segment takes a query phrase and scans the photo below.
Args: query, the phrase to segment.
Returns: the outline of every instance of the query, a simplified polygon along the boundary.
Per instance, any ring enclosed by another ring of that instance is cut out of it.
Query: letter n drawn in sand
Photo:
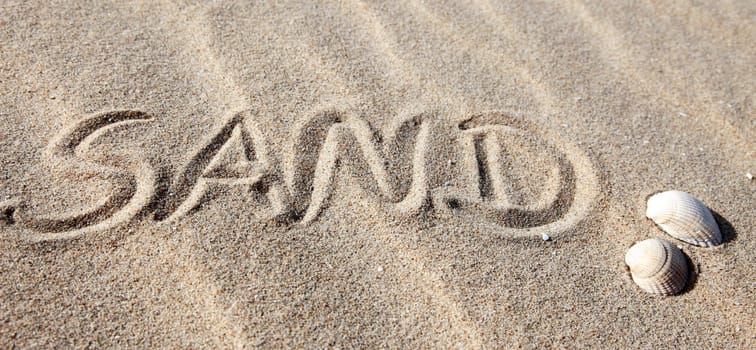
[[[282,188],[273,178],[272,164],[268,160],[267,146],[263,136],[253,121],[248,110],[236,114],[224,122],[220,129],[211,136],[178,172],[168,191],[164,206],[156,212],[156,218],[160,220],[166,217],[170,220],[179,219],[200,205],[208,193],[210,185],[235,186],[247,186],[266,193],[275,217],[285,214],[286,208],[286,198]]]
[[[430,128],[423,115],[410,115],[397,119],[385,135],[385,142],[363,119],[334,111],[329,111],[316,114],[299,127],[294,137],[292,157],[287,164],[286,173],[286,181],[292,198],[297,199],[293,204],[295,211],[303,214],[302,223],[306,224],[315,220],[325,206],[332,193],[337,169],[341,166],[348,164],[353,166],[352,171],[366,173],[373,181],[361,181],[367,190],[376,194],[391,206],[394,211],[407,214],[419,211],[428,199],[427,181],[425,173],[425,155],[429,136]],[[414,136],[414,150],[411,157],[392,148],[406,143]],[[408,179],[393,171],[398,163],[409,160],[404,168],[411,168],[410,183],[406,183]],[[390,153],[395,156],[387,157]]]

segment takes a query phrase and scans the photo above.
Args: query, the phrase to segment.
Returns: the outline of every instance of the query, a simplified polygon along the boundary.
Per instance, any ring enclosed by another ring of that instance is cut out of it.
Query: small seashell
[[[688,269],[687,260],[683,252],[668,241],[659,239],[649,239],[637,243],[630,248],[626,254],[625,261],[630,270],[633,281],[642,289],[649,293],[660,295],[673,295],[679,293],[686,285],[688,278]]]
[[[673,237],[688,243],[704,247],[716,246],[722,242],[722,236],[718,225],[711,212],[702,202],[686,192],[678,191],[666,191],[651,196],[648,200],[646,212],[646,216],[651,219],[662,229]]]

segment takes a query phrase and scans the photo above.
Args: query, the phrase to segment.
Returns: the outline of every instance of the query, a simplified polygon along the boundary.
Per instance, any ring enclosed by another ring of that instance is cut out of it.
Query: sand
[[[640,348],[756,348],[756,183],[746,175],[756,173],[754,90],[756,83],[756,5],[750,1],[710,1],[668,4],[578,1],[510,4],[505,2],[274,2],[243,5],[229,2],[21,2],[0,2],[0,347],[5,348]],[[698,248],[669,237],[644,216],[646,196],[669,188],[693,193],[715,212],[726,242],[714,248]],[[634,286],[622,258],[633,242],[655,237],[679,244],[696,272],[680,296],[654,297]]]

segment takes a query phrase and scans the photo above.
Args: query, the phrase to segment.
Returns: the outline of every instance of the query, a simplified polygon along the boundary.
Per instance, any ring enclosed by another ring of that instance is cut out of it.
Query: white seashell
[[[651,219],[666,232],[673,237],[688,243],[704,247],[716,246],[722,242],[722,237],[719,227],[710,210],[699,200],[686,192],[678,191],[666,191],[651,196],[648,200],[646,212],[646,216]]]
[[[630,248],[625,257],[625,262],[630,269],[633,281],[642,289],[650,293],[660,295],[674,295],[681,291],[686,285],[688,278],[688,267],[687,260],[683,252],[668,241],[659,239],[649,239],[637,243]]]

